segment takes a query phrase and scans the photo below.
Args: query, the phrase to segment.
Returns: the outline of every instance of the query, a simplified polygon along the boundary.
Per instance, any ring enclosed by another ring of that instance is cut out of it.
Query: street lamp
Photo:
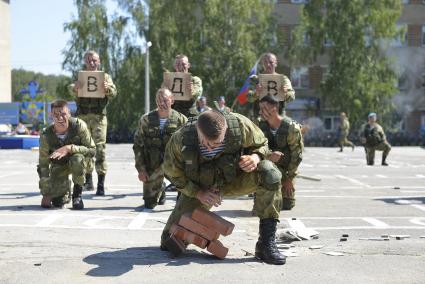
[[[149,81],[149,49],[152,45],[152,43],[151,41],[147,41],[146,44],[146,48],[145,52],[146,56],[145,61],[145,113],[148,113],[150,110],[150,95],[149,88],[150,90]]]

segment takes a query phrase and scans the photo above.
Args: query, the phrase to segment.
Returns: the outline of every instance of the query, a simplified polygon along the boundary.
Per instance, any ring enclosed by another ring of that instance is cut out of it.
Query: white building
[[[9,0],[0,0],[0,102],[11,102],[12,97],[11,90],[11,50],[10,23],[10,5]]]

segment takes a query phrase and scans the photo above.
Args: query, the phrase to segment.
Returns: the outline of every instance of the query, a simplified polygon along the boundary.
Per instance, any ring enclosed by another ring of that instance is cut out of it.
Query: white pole
[[[146,41],[146,48],[145,70],[145,113],[148,113],[150,110],[150,94],[149,89],[150,91],[149,81],[150,83],[149,76],[149,49],[152,44],[149,40],[147,43]]]

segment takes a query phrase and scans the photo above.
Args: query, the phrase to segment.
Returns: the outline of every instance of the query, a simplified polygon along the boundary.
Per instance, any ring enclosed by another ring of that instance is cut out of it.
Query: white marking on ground
[[[142,228],[146,221],[148,217],[148,215],[151,215],[147,212],[140,212],[129,224],[128,226],[127,226],[129,230],[138,230]]]
[[[20,175],[23,173],[19,171],[14,171],[16,172],[12,172],[0,175],[0,179],[6,177],[7,177],[15,175]]]
[[[416,177],[419,178],[425,178],[425,175],[419,174],[417,174]]]
[[[335,175],[335,177],[342,179],[348,180],[349,181],[353,183],[364,187],[368,187],[369,189],[370,185],[367,184],[360,181],[356,179],[351,178],[343,175]]]
[[[121,219],[118,217],[98,217],[100,218],[96,218],[90,219],[84,222],[83,224],[87,226],[95,228],[100,228],[107,227],[109,226],[104,226],[100,225],[99,227],[98,223],[102,221],[109,220],[114,220]]]
[[[37,227],[47,227],[49,226],[57,220],[63,216],[60,214],[52,214],[50,215],[49,215],[44,218],[35,225]]]
[[[425,211],[425,206],[417,204],[411,204],[411,206],[420,210]]]
[[[425,222],[421,220],[424,220],[424,218],[413,218],[409,220],[410,222],[414,224],[419,225],[425,226]]]
[[[310,193],[321,192],[325,192],[325,190],[297,190],[297,193],[301,193],[299,192],[306,193]]]
[[[377,174],[376,173],[376,177],[381,178],[388,178],[388,176]]]
[[[361,218],[365,221],[377,227],[383,228],[387,228],[390,226],[384,222],[381,221],[375,218]]]

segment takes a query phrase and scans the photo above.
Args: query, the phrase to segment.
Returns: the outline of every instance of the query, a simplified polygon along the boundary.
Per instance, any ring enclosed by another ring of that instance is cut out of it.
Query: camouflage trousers
[[[341,148],[341,149],[345,146],[353,147],[355,145],[352,142],[347,139],[348,135],[349,134],[342,134],[341,136],[340,134],[339,140],[339,144]]]
[[[148,203],[153,205],[157,205],[160,197],[163,191],[165,190],[164,175],[162,168],[159,168],[153,172],[148,178],[148,181],[143,183],[143,199]]]
[[[383,151],[383,155],[382,153],[383,158],[387,156],[391,149],[391,147],[389,143],[385,141],[373,147],[367,147],[365,146],[366,153],[366,157],[368,162],[373,163],[374,161],[375,156],[375,152],[376,150],[381,151]]]
[[[70,156],[67,163],[62,164],[60,163],[51,163],[49,177],[45,178],[40,178],[39,185],[40,191],[43,196],[51,197],[53,199],[63,199],[63,203],[67,203],[67,200],[69,200],[71,193],[71,183],[69,179],[69,175],[72,174],[72,180],[74,184],[83,185],[85,181],[85,169],[87,162],[87,160],[85,156],[81,154],[75,154]]]
[[[280,209],[282,205],[281,184],[279,181],[274,188],[264,186],[257,171],[249,173],[243,172],[230,183],[224,185],[220,190],[220,194],[224,197],[233,197],[246,195],[255,192],[256,196],[255,209],[259,218],[264,219],[268,218],[279,219]],[[169,234],[168,232],[172,224],[178,221],[183,214],[194,211],[197,208],[201,207],[209,210],[210,208],[202,204],[198,199],[189,197],[182,193],[180,197],[177,201],[176,205],[167,222],[162,234],[161,241],[163,243]]]
[[[82,114],[77,117],[86,122],[87,126],[96,145],[96,149],[95,162],[93,162],[93,159],[89,159],[87,167],[87,173],[92,173],[95,166],[98,175],[105,175],[107,171],[106,156],[106,150],[105,152],[106,145],[107,123],[107,118],[105,115],[93,114]]]
[[[294,190],[289,197],[285,196],[286,189],[283,184],[283,179],[282,181],[282,186],[281,190],[282,194],[282,210],[291,210],[295,205],[295,200],[296,202],[295,195],[295,180],[292,180],[293,186],[294,186]]]

